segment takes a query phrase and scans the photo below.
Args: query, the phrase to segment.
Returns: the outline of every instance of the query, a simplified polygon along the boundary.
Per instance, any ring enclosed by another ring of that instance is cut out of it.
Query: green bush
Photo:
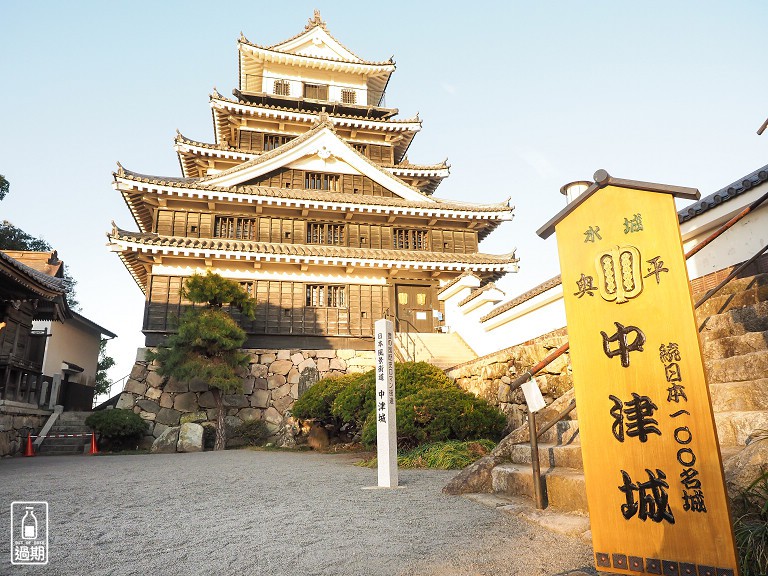
[[[314,419],[324,423],[336,423],[337,418],[331,413],[331,406],[339,393],[359,377],[359,375],[344,375],[325,378],[318,381],[302,394],[300,398],[295,402],[291,411],[293,416],[300,419]]]
[[[397,401],[397,423],[398,445],[405,447],[411,447],[426,443],[450,440],[475,440],[487,438],[496,441],[500,439],[506,424],[506,419],[500,411],[485,401],[456,387],[447,388],[423,388],[415,393]],[[367,418],[363,428],[362,439],[364,444],[374,444],[376,439],[376,418]]]
[[[104,443],[104,447],[114,450],[122,450],[136,448],[140,440],[147,430],[147,423],[131,410],[117,409],[96,411],[85,419],[85,424],[99,433],[99,440]]]
[[[244,439],[245,445],[252,446],[258,446],[264,444],[267,439],[270,435],[270,433],[265,422],[261,420],[250,420],[238,425],[234,432],[233,437],[238,437]]]
[[[763,471],[742,493],[742,501],[741,506],[743,513],[737,517],[734,523],[734,533],[739,555],[740,573],[744,576],[763,576],[768,574],[768,468]],[[766,441],[764,437],[762,441]]]
[[[332,405],[332,414],[346,423],[352,424],[359,430],[363,428],[366,421],[375,408],[375,369],[364,374],[358,375],[355,380],[340,391]],[[395,363],[396,397],[398,401],[423,389],[455,389],[455,384],[439,368],[424,362]]]
[[[398,465],[402,468],[462,469],[484,456],[490,453],[495,446],[495,442],[488,440],[466,441],[464,442],[453,440],[450,441],[430,443],[419,446],[398,455]],[[358,465],[374,468],[378,465],[377,457],[363,461]]]

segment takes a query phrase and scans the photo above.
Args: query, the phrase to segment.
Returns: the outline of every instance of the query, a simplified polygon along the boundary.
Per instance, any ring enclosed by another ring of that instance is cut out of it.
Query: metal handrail
[[[538,446],[538,439],[546,432],[572,412],[576,407],[576,401],[572,400],[570,404],[550,421],[537,431],[535,413],[529,413],[529,438],[531,446],[531,451],[534,497],[538,509],[544,509]],[[692,257],[762,204],[768,199],[768,192],[752,203],[685,254],[686,260]],[[569,343],[567,342],[559,348],[520,376],[510,386],[512,392],[531,379],[553,361],[569,349]],[[694,309],[698,308],[768,250],[767,244],[748,260],[744,262],[735,269],[715,287],[707,292],[699,301],[694,304]]]
[[[405,338],[406,340],[404,347],[405,349],[406,357],[401,360],[406,361],[415,361],[416,355],[416,350],[417,346],[415,341],[409,332],[400,332],[399,328],[401,321],[407,324],[416,331],[416,327],[407,320],[398,318],[390,312],[389,308],[387,308],[384,314],[385,318],[391,320],[395,326],[395,330],[398,335],[399,339]],[[409,343],[412,347],[412,353],[409,347]]]

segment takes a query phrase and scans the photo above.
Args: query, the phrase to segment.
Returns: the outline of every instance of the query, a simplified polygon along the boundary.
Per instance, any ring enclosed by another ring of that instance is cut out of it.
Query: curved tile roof
[[[561,284],[561,275],[557,275],[515,298],[494,309],[479,319],[482,323],[504,313],[545,292]]]
[[[736,197],[746,192],[752,188],[764,182],[768,181],[768,165],[760,168],[738,180],[703,198],[697,202],[683,209],[678,212],[678,219],[681,224],[698,216],[720,204],[727,202]]]
[[[238,240],[218,238],[196,238],[169,236],[163,236],[153,233],[137,233],[127,231],[114,227],[110,239],[136,243],[154,247],[187,250],[216,250],[271,255],[284,255],[304,257],[339,258],[357,260],[389,260],[397,262],[425,262],[441,264],[461,264],[501,266],[518,262],[514,252],[501,255],[494,255],[479,253],[449,253],[385,249],[357,248],[338,246],[307,244],[292,244]]]

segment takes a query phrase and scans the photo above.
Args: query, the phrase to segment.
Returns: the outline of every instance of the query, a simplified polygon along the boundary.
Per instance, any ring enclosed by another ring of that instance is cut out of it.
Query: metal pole
[[[535,416],[535,412],[529,412],[529,428],[531,451],[533,482],[534,497],[537,509],[544,509],[539,458],[538,441],[538,437],[536,429]]]

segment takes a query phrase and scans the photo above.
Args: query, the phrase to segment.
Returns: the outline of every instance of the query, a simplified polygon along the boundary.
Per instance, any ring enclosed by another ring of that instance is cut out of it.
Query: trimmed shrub
[[[358,430],[362,429],[368,417],[375,410],[375,369],[364,374],[358,375],[356,379],[340,391],[333,403],[331,411],[333,415],[339,418],[344,422],[354,425]],[[396,397],[398,401],[423,389],[456,389],[455,384],[439,368],[424,362],[395,363]]]
[[[235,430],[233,436],[235,437],[242,438],[246,446],[259,446],[264,444],[270,435],[270,433],[265,422],[261,420],[252,420],[241,423]]]
[[[118,409],[96,411],[85,419],[85,424],[99,433],[99,441],[104,443],[104,448],[115,450],[135,449],[147,430],[147,423],[131,410]]]
[[[291,410],[293,416],[300,419],[314,419],[323,423],[336,424],[338,419],[331,412],[331,407],[340,392],[358,378],[360,375],[344,375],[325,378],[318,381],[302,394],[300,398],[296,400]]]
[[[397,401],[397,420],[398,444],[403,447],[411,447],[426,443],[450,440],[468,440],[491,439],[498,442],[507,423],[504,415],[486,401],[455,387],[440,388],[423,388],[415,393]],[[373,444],[376,440],[376,421],[374,417],[366,418],[362,433],[363,444]]]

